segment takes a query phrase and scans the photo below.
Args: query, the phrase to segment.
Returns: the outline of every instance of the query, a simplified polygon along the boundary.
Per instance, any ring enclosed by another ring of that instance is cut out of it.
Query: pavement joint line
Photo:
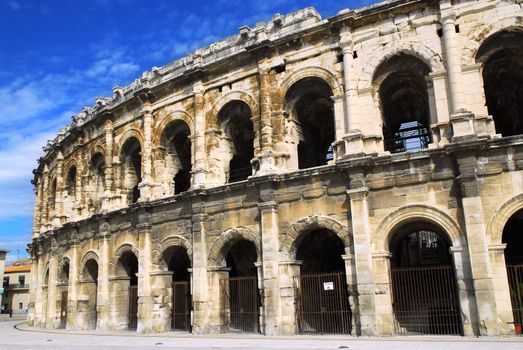
[[[176,333],[172,332],[151,334],[143,334],[132,332],[121,331],[105,332],[101,331],[99,332],[59,330],[46,329],[31,327],[27,326],[25,322],[14,324],[13,328],[19,331],[28,332],[67,335],[102,336],[116,336],[157,338],[202,339],[221,339],[272,340],[282,340],[305,341],[311,340],[320,341],[346,341],[369,342],[385,341],[388,342],[416,342],[421,341],[437,343],[494,343],[498,342],[515,343],[523,342],[523,337],[518,336],[506,337],[460,337],[434,336],[430,335],[424,336],[393,336],[387,337],[349,336],[351,337],[341,336],[307,335],[283,336],[248,335],[240,334],[205,334],[201,335]]]

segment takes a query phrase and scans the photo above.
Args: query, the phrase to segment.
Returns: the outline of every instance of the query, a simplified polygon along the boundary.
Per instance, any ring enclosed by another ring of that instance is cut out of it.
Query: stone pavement
[[[296,350],[304,349],[349,349],[353,350],[378,349],[382,350],[397,349],[421,349],[484,350],[499,349],[508,350],[523,349],[523,337],[491,338],[437,337],[358,338],[341,336],[313,336],[273,337],[236,335],[200,336],[185,334],[168,333],[157,335],[139,335],[135,333],[125,332],[97,333],[91,332],[70,332],[46,330],[35,330],[17,321],[0,322],[0,349],[7,350],[51,349],[56,350],[76,349],[83,350],[128,349],[153,349],[157,350],[166,349],[288,349]]]

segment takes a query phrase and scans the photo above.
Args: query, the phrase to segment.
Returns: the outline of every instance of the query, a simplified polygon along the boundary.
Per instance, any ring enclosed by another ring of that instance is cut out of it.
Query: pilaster
[[[67,303],[68,307],[67,312],[67,324],[66,328],[69,330],[74,330],[78,329],[77,325],[78,295],[78,287],[80,272],[80,258],[79,245],[80,241],[76,238],[73,238],[71,242],[70,249],[70,272],[68,290],[68,299]]]
[[[209,324],[209,295],[214,295],[216,300],[218,299],[218,294],[210,294],[210,288],[208,282],[208,274],[206,229],[204,223],[206,219],[204,201],[201,196],[196,196],[192,202],[192,244],[193,248],[192,265],[192,283],[191,283],[193,303],[193,333],[197,334],[208,333],[207,325]]]
[[[205,105],[203,84],[199,81],[193,85],[194,101],[194,112],[195,124],[193,140],[193,157],[192,180],[191,189],[204,188],[206,183],[207,165],[207,155],[205,147],[206,126],[205,117]]]
[[[152,255],[151,246],[151,233],[152,225],[148,222],[143,222],[137,225],[138,233],[138,249],[139,253],[138,260],[139,265],[138,270],[138,318],[137,333],[148,333],[152,332],[153,327],[151,315],[151,311],[153,307],[153,301],[151,295],[150,275]],[[149,221],[147,219],[141,221]]]

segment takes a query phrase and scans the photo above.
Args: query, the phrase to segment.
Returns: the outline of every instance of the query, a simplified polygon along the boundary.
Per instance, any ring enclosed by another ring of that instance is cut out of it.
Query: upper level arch
[[[373,56],[369,57],[367,61],[359,75],[358,90],[370,89],[372,87],[373,79],[378,68],[381,64],[394,56],[401,54],[412,56],[420,60],[430,68],[430,72],[441,72],[445,70],[441,55],[429,47],[419,42],[394,41],[381,49],[373,53]]]
[[[251,95],[243,91],[236,90],[232,90],[223,95],[217,99],[210,109],[208,113],[207,124],[212,127],[217,127],[219,115],[222,110],[224,106],[234,101],[241,102],[247,105],[250,110],[252,120],[259,117],[259,107],[257,102],[255,98]]]
[[[178,110],[168,111],[162,110],[155,113],[155,117],[157,120],[153,133],[153,147],[160,146],[161,142],[162,135],[164,134],[166,128],[174,122],[179,121],[183,121],[188,127],[190,132],[190,136],[194,134],[194,121],[192,115],[183,110],[176,109]]]
[[[186,238],[180,235],[174,235],[165,238],[156,246],[153,257],[153,262],[155,265],[159,265],[163,263],[163,257],[165,252],[169,249],[176,247],[181,247],[185,249],[192,266],[193,258],[193,251],[191,242]]]
[[[289,90],[294,84],[303,79],[308,78],[316,78],[322,80],[328,84],[332,92],[332,96],[339,96],[343,94],[343,86],[338,79],[332,72],[325,68],[316,66],[309,66],[311,67],[299,68],[292,72],[279,84],[280,96],[286,96]]]

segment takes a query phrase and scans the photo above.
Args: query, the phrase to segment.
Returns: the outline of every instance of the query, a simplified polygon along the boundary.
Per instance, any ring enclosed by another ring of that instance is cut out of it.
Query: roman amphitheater
[[[414,334],[501,335],[521,333],[523,311],[523,0],[391,0],[356,10],[344,10],[325,20],[311,7],[286,15],[275,14],[270,22],[241,27],[238,34],[194,52],[163,67],[148,70],[127,87],[115,87],[111,98],[97,98],[94,106],[85,108],[47,145],[34,173],[36,200],[33,237],[29,249],[33,264],[28,322],[30,326],[76,330],[130,330],[142,333],[181,331],[199,334],[242,332],[275,335],[342,333],[356,335],[410,335]]]

